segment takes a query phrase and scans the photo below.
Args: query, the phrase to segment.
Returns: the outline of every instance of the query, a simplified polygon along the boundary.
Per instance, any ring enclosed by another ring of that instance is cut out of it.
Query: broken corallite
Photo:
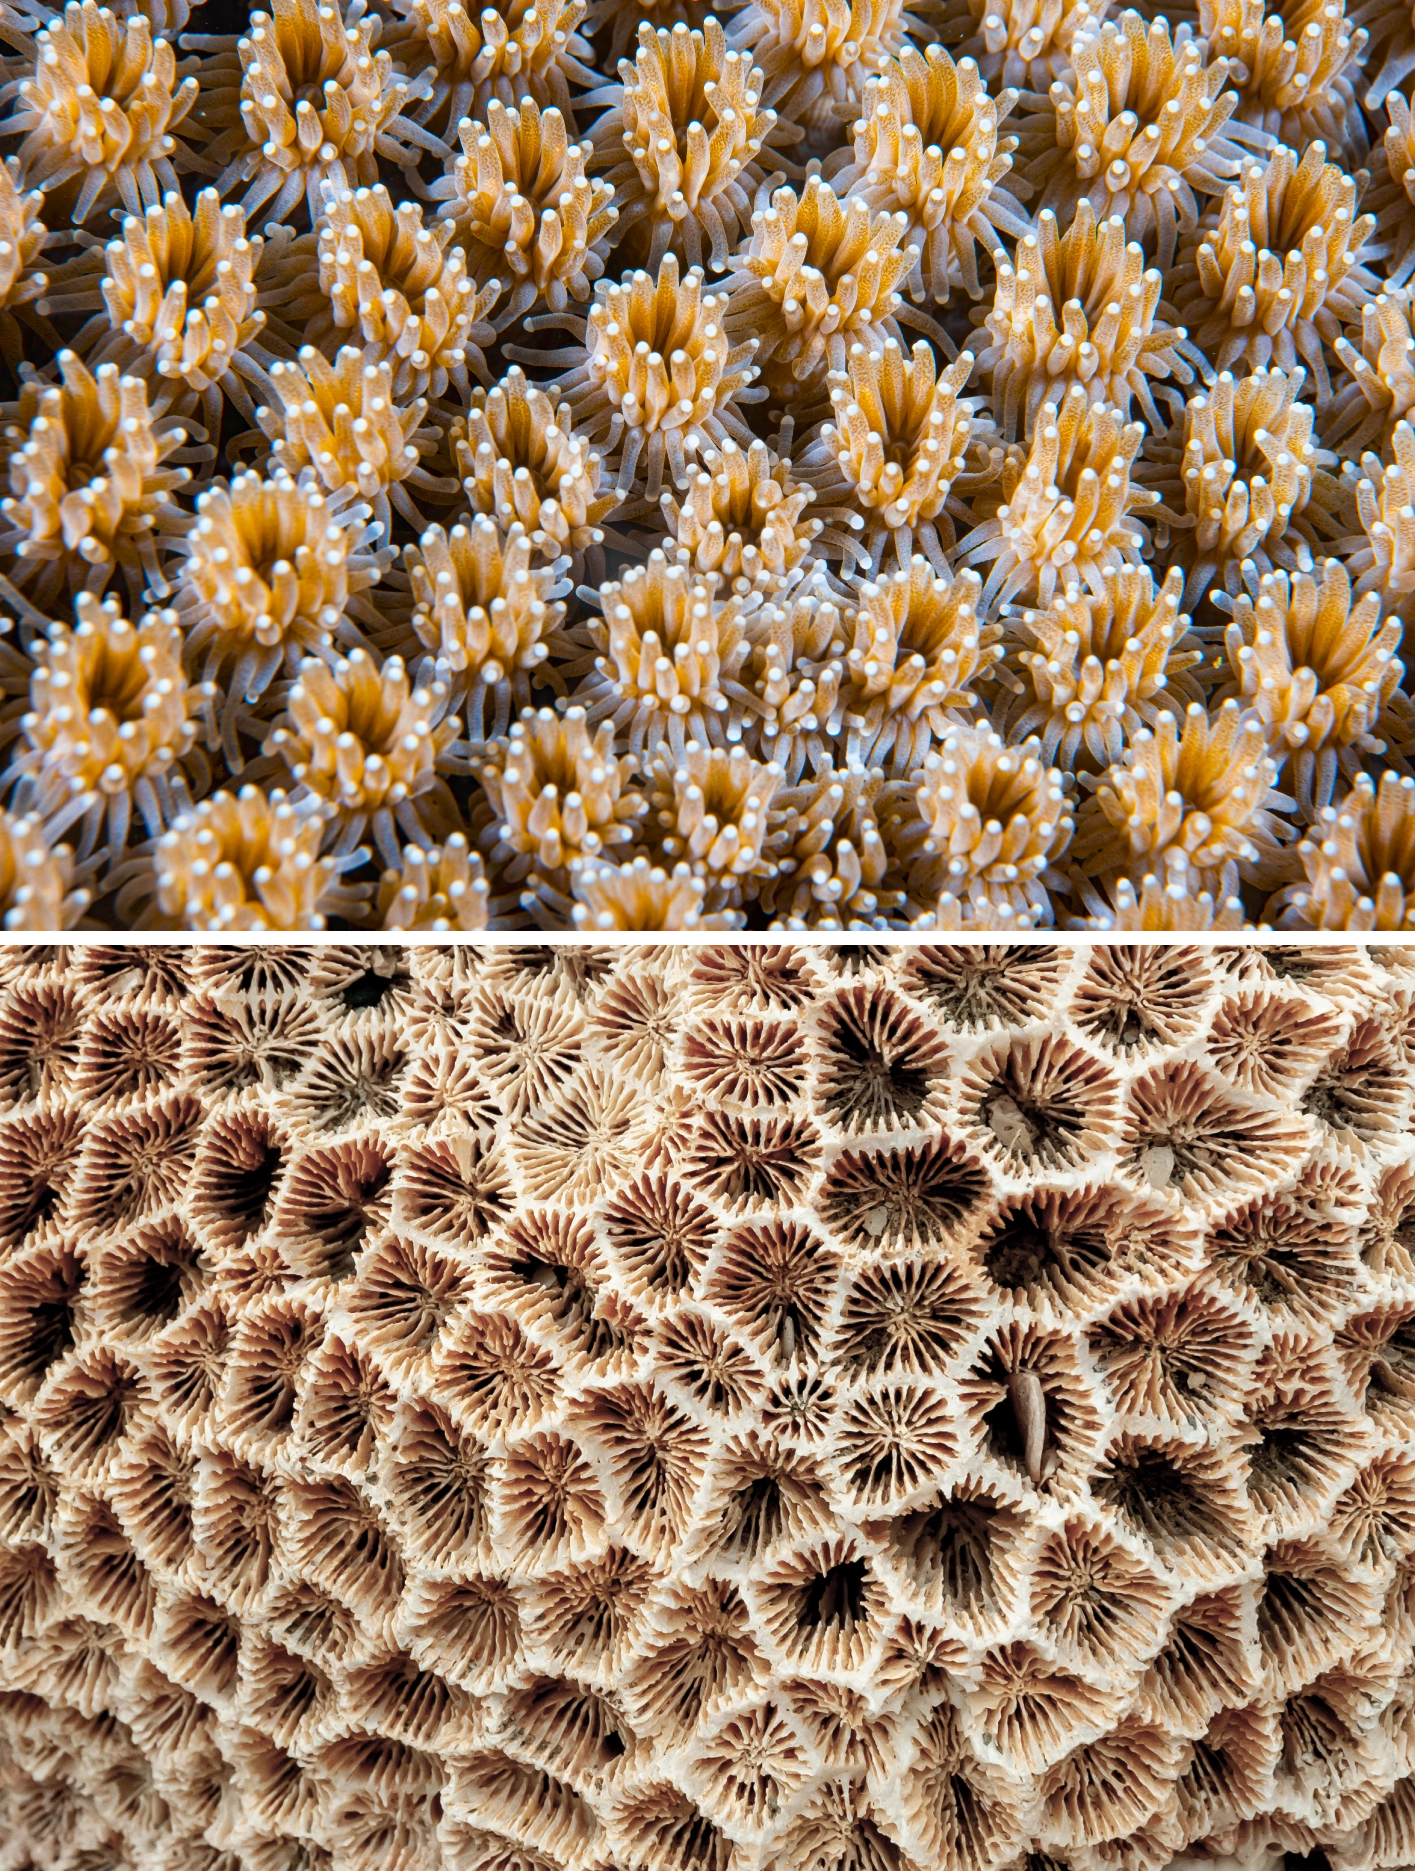
[[[1408,948],[992,944],[980,946],[11,947],[0,952],[0,1856],[2,1871],[1237,1871],[1392,1871],[1415,1863],[1415,957]]]

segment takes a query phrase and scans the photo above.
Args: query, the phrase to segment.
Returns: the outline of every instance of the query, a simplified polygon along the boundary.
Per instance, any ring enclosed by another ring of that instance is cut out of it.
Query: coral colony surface
[[[10,928],[295,929],[1415,929],[1415,433],[1415,11],[1399,0],[845,0],[496,0],[272,0],[270,12],[185,0],[0,0],[0,919]]]
[[[0,975],[0,1868],[40,1871],[1403,1871],[1415,1863],[1415,966],[1409,947],[1033,944],[871,946],[9,947]]]

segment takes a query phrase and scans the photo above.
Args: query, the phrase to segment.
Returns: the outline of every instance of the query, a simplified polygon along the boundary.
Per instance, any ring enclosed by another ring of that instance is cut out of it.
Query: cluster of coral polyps
[[[796,0],[687,0],[269,0],[235,37],[187,0],[3,0],[0,23],[0,918],[8,929],[365,930],[1415,929],[1415,373],[1415,19],[1410,0],[1201,0],[1123,11],[1119,0]]]
[[[0,1864],[30,1871],[1267,1871],[1409,1871],[1415,1847],[1415,956],[1359,947],[1037,944],[7,949],[0,976]]]

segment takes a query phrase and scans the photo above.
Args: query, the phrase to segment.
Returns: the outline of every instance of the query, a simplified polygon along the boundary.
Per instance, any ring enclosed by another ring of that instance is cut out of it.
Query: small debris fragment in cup
[[[1030,1156],[1035,1153],[1035,1138],[1032,1128],[1013,1099],[1005,1094],[993,1099],[987,1107],[987,1123],[1004,1147],[1021,1155]]]
[[[1043,1479],[1043,1459],[1046,1431],[1046,1415],[1045,1394],[1039,1377],[1032,1371],[1016,1371],[1010,1377],[1008,1387],[1016,1419],[1024,1440],[1024,1462],[1030,1479],[1035,1483]]]
[[[1174,1151],[1166,1145],[1152,1145],[1141,1154],[1140,1163],[1142,1171],[1153,1187],[1160,1189],[1170,1188],[1175,1165]]]

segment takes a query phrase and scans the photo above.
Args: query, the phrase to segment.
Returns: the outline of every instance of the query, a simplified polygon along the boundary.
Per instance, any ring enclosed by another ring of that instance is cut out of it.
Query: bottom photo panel
[[[1415,944],[1035,940],[990,942],[92,944],[0,947],[0,1871],[1409,1871],[1415,1834]]]

